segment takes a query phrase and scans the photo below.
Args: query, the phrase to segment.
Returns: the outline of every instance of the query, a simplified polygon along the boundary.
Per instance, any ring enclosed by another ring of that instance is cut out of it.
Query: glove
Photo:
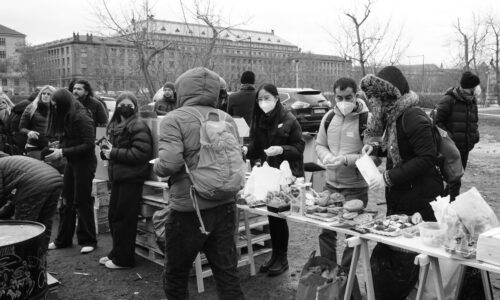
[[[33,139],[38,139],[39,135],[39,133],[35,131],[29,131],[27,135],[28,138]]]
[[[104,149],[102,150],[101,151],[102,155],[106,158],[105,159],[109,160],[110,159],[110,155],[111,149]]]
[[[242,145],[241,150],[244,156],[245,154],[245,157],[248,152],[248,147],[247,146],[243,146]]]
[[[420,213],[417,212],[415,213],[411,216],[411,221],[413,224],[417,224],[422,222],[423,220],[423,219]]]
[[[272,146],[267,149],[264,150],[264,151],[268,157],[280,155],[283,153],[283,148],[280,146]]]
[[[364,154],[370,155],[373,150],[373,146],[368,144],[367,144],[363,146],[361,153]]]
[[[49,150],[53,151],[52,152],[51,154],[46,156],[45,159],[46,161],[53,162],[58,160],[62,158],[63,154],[62,153],[62,149],[56,148],[50,148]]]

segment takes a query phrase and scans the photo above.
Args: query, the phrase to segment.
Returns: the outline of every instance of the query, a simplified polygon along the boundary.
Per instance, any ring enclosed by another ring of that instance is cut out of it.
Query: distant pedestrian
[[[254,108],[256,95],[255,80],[255,74],[251,71],[245,71],[241,76],[240,83],[241,81],[241,86],[239,91],[231,94],[228,99],[228,103],[227,110],[228,114],[234,117],[241,117],[245,119],[245,120],[249,127],[251,122]]]
[[[48,119],[49,108],[52,95],[56,89],[48,84],[42,88],[33,102],[27,106],[21,117],[19,128],[20,131],[27,136],[27,142],[25,147],[27,155],[34,158],[39,159],[41,158],[41,151],[48,146],[48,139],[46,134]]]
[[[227,85],[226,81],[221,77],[219,77],[220,81],[220,87],[217,105],[217,108],[224,111],[225,113],[227,110],[228,100]]]
[[[477,100],[481,92],[479,76],[467,71],[462,74],[460,81],[460,86],[449,89],[438,103],[435,119],[436,125],[447,131],[449,135],[455,143],[460,152],[463,168],[465,170],[470,152],[479,141],[478,120],[478,113]],[[461,182],[459,179],[457,182],[451,183],[446,187],[445,193],[450,195],[452,202],[460,192]]]
[[[75,81],[72,92],[75,97],[89,112],[91,116],[94,121],[94,127],[105,127],[108,121],[108,113],[106,108],[104,104],[99,101],[94,95],[92,88],[89,82],[82,79],[80,79]]]
[[[113,244],[110,252],[98,262],[111,269],[134,267],[136,231],[144,181],[148,178],[150,171],[149,161],[152,157],[152,146],[153,142],[150,129],[146,123],[138,118],[138,100],[130,91],[118,95],[116,102],[116,109],[107,128],[107,132],[111,143],[107,148],[101,150],[105,158],[109,160],[108,169],[112,186],[108,217]]]
[[[23,100],[15,105],[12,109],[11,114],[9,118],[9,131],[13,139],[13,142],[16,148],[13,154],[19,155],[25,153],[25,147],[27,140],[26,134],[21,132],[19,127],[21,118],[24,111],[26,107],[34,101],[38,95],[40,90],[37,88],[27,99]]]
[[[63,185],[63,179],[57,170],[43,162],[26,156],[9,156],[0,151],[0,199],[6,198],[14,189],[15,191],[11,204],[15,210],[14,218],[17,220],[24,220],[40,222],[45,226],[45,239],[44,248],[47,248],[50,239],[52,226],[52,220],[56,210],[57,204]]]
[[[4,93],[0,91],[0,151],[3,151],[9,153],[11,152],[11,145],[12,141],[11,136],[9,130],[9,119],[11,112],[14,105],[8,96]]]
[[[76,231],[78,242],[82,247],[80,253],[85,254],[93,251],[97,245],[96,231],[94,217],[92,190],[92,181],[94,177],[97,164],[95,153],[95,129],[93,120],[89,116],[86,109],[65,89],[58,89],[52,96],[47,133],[48,135],[59,139],[60,148],[50,148],[52,153],[46,156],[45,160],[51,162],[57,161],[64,157],[68,160],[64,172],[64,189],[63,196],[66,202],[60,210],[60,220],[58,234],[56,240],[49,245],[49,249],[70,247],[72,244],[76,221],[78,215],[78,224]]]
[[[173,110],[176,108],[176,103],[177,99],[174,84],[171,82],[166,82],[163,87],[163,95],[160,99],[155,102],[154,109],[158,116],[163,115],[164,115]]]

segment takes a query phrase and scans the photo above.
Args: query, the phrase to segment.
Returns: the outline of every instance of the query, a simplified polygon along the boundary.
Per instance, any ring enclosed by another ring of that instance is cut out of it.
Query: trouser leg
[[[63,182],[64,184],[62,196],[63,196],[63,204],[59,210],[59,217],[60,217],[58,229],[58,234],[56,239],[54,243],[59,248],[67,247],[72,244],[73,236],[75,231],[76,223],[76,212],[74,204],[74,196],[75,192],[74,185],[74,169],[72,165],[68,163],[65,167],[64,174]]]

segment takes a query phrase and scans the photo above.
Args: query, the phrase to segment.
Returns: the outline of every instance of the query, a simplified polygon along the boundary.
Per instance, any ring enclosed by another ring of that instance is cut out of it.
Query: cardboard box
[[[477,246],[476,255],[477,260],[483,261],[489,263],[500,266],[500,251],[498,250],[500,247],[500,227],[495,227],[479,235]]]
[[[106,195],[110,193],[110,190],[109,185],[107,180],[100,179],[94,178],[92,184],[92,191],[91,195],[95,197],[99,195]]]
[[[95,174],[95,178],[98,179],[105,180],[105,181],[109,180],[107,164],[108,162],[103,161],[100,156],[100,149],[97,145],[95,148],[95,153],[97,160],[97,166]],[[106,127],[97,127],[96,130],[96,140],[99,140],[101,137],[106,136]]]

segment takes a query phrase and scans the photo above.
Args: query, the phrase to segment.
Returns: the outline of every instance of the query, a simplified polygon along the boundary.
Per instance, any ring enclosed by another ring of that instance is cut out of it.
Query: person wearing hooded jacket
[[[156,101],[154,106],[154,110],[157,114],[158,115],[164,115],[173,110],[176,108],[176,95],[174,83],[170,82],[166,82],[163,87],[163,97],[157,101]]]
[[[468,71],[462,74],[459,87],[450,88],[439,102],[437,106],[435,120],[437,126],[447,131],[449,135],[454,142],[460,152],[463,168],[465,169],[467,164],[469,153],[479,141],[477,99],[481,93],[479,77]],[[450,193],[450,199],[452,202],[460,192],[461,181],[459,180],[449,184],[446,189],[446,194]]]
[[[305,142],[302,137],[302,131],[300,125],[293,114],[285,110],[280,101],[277,89],[273,84],[264,84],[257,90],[251,127],[248,147],[243,147],[247,158],[256,160],[259,159],[263,162],[267,162],[271,167],[278,168],[283,161],[288,161],[293,175],[296,177],[304,177],[303,158],[303,154],[305,146]],[[285,219],[274,217],[269,217],[269,228],[271,237],[272,249],[272,254],[269,260],[265,264],[260,267],[260,272],[267,272],[268,275],[275,276],[285,272],[288,268],[287,254],[289,234],[287,222]]]
[[[399,69],[393,66],[383,68],[377,75],[367,75],[361,81],[360,86],[372,103],[373,115],[365,132],[363,152],[374,155],[387,157],[386,169],[371,187],[379,186],[385,188],[385,195],[387,206],[387,215],[402,214],[411,216],[413,223],[423,221],[435,221],[434,213],[429,203],[443,193],[443,182],[436,168],[437,152],[437,147],[433,132],[432,122],[423,110],[418,107],[418,96],[410,90],[406,79]],[[372,252],[371,263],[376,299],[404,299],[414,286],[418,278],[418,268],[414,264],[415,253],[378,243]]]
[[[186,166],[192,169],[198,164],[198,154],[201,147],[200,140],[200,133],[201,123],[195,116],[181,109],[176,109],[166,115],[160,123],[159,134],[159,152],[154,164],[154,171],[158,176],[165,177],[170,176],[169,180],[170,194],[169,205],[171,209],[166,220],[165,233],[165,250],[166,260],[163,278],[164,290],[168,299],[189,299],[188,286],[189,272],[196,257],[200,250],[204,252],[212,269],[218,293],[220,299],[244,299],[238,274],[237,264],[238,260],[234,235],[236,228],[236,202],[234,197],[217,201],[206,199],[200,196],[196,196],[201,218],[208,234],[200,232],[200,221],[195,210],[190,194],[191,181],[186,171]],[[179,107],[194,107],[203,114],[214,111],[225,115],[227,121],[236,128],[234,120],[227,114],[216,109],[220,87],[219,75],[208,69],[199,67],[187,71],[178,77],[175,83]]]
[[[102,156],[109,161],[108,171],[112,186],[108,217],[112,239],[112,248],[108,255],[100,259],[99,263],[111,269],[134,267],[135,243],[139,210],[143,184],[149,175],[150,167],[149,161],[152,156],[152,134],[146,123],[138,118],[138,105],[136,96],[128,91],[118,95],[116,102],[116,110],[111,119],[107,129],[111,144],[101,147]]]
[[[337,80],[333,86],[336,101],[333,111],[328,112],[322,119],[316,139],[316,152],[319,159],[326,168],[326,190],[343,195],[346,201],[357,199],[362,200],[365,207],[368,201],[368,185],[355,165],[355,161],[360,158],[363,145],[362,137],[360,133],[364,128],[359,128],[361,115],[366,114],[370,116],[368,108],[363,100],[356,97],[357,91],[357,84],[353,79],[344,77]],[[319,237],[320,255],[337,263],[337,235],[335,231],[323,229]],[[349,270],[354,248],[346,247],[343,253],[340,265],[346,270]],[[353,292],[353,299],[362,299],[357,280]],[[331,118],[328,128],[324,129],[327,118]],[[379,159],[375,158],[376,164],[380,163]]]

